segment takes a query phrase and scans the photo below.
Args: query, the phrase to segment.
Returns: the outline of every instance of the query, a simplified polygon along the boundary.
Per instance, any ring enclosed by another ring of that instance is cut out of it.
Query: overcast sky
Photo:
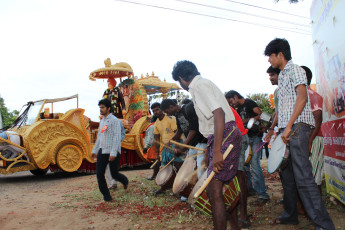
[[[276,37],[286,38],[290,43],[294,63],[309,66],[314,73],[314,62],[312,46],[312,36],[303,34],[254,25],[252,23],[263,24],[273,27],[296,29],[311,32],[311,29],[300,25],[310,26],[310,20],[285,14],[239,4],[224,0],[205,1],[197,0],[185,0],[219,7],[217,9],[174,0],[127,0],[196,13],[192,14],[156,8],[114,0],[61,0],[57,1],[41,0],[0,0],[0,94],[5,100],[6,106],[12,110],[19,110],[25,102],[47,98],[64,97],[79,93],[79,105],[86,110],[85,114],[93,119],[97,119],[99,113],[97,103],[107,86],[104,80],[90,81],[88,77],[90,72],[104,66],[104,60],[109,57],[113,63],[126,62],[131,65],[136,76],[153,72],[163,80],[172,81],[171,74],[173,66],[177,61],[186,59],[195,63],[203,77],[213,80],[223,92],[234,89],[244,95],[255,93],[273,93],[275,87],[271,86],[266,70],[270,65],[263,53],[265,46]],[[311,0],[307,0],[291,5],[285,0],[276,3],[272,0],[237,0],[244,3],[293,14],[309,18]],[[210,15],[214,17],[201,16],[196,14]],[[240,14],[233,11],[243,12],[246,14]],[[244,21],[252,24],[238,22]]]

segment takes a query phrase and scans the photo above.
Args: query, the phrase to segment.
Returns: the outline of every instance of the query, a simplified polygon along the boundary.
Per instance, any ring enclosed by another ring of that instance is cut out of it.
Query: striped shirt
[[[292,115],[295,105],[297,97],[296,87],[300,85],[305,85],[307,88],[307,80],[305,72],[302,68],[295,64],[291,60],[287,62],[287,63],[284,69],[280,73],[278,77],[278,85],[279,89],[278,94],[278,128],[285,128],[287,125]],[[305,123],[315,127],[315,123],[310,104],[309,97],[307,93],[308,100],[303,110],[296,120],[295,120],[294,124],[299,123]]]
[[[121,153],[121,138],[122,140],[121,132],[121,121],[117,119],[114,115],[110,114],[106,117],[103,117],[103,118],[100,122],[98,134],[96,143],[92,151],[93,154],[97,154],[100,148],[101,150],[102,148],[102,153],[105,154],[109,154],[116,157],[117,155]],[[106,130],[102,132],[102,128],[103,130],[105,129]]]

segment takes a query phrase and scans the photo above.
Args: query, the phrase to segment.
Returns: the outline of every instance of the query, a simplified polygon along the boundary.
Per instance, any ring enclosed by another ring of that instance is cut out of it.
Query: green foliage
[[[19,111],[15,110],[11,112],[8,109],[5,105],[4,99],[1,96],[0,98],[0,102],[1,114],[2,118],[3,126],[4,127],[11,125],[14,121],[18,115],[19,113]]]
[[[268,113],[269,115],[273,115],[274,111],[270,106],[269,99],[269,95],[267,94],[262,93],[258,93],[250,95],[252,94],[247,95],[247,99],[248,98],[256,102],[261,110],[264,112]]]

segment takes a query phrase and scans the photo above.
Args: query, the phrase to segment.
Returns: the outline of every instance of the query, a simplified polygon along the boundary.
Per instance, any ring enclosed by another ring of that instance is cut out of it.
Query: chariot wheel
[[[77,170],[78,170],[82,163],[82,154],[80,150],[77,146],[71,144],[67,144],[60,148],[57,154],[56,159],[58,166],[64,171],[69,172],[73,172]]]
[[[49,169],[50,168],[45,168],[47,169],[40,169],[30,170],[31,173],[36,176],[42,176],[46,175]]]

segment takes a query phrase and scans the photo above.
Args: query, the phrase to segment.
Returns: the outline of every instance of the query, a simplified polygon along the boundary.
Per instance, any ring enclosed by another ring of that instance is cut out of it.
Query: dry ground
[[[182,229],[212,229],[212,220],[191,209],[187,203],[182,203],[177,196],[173,196],[171,191],[157,197],[153,196],[152,191],[158,188],[154,182],[144,179],[153,173],[148,169],[122,171],[130,180],[130,188],[127,193],[121,186],[116,190],[112,191],[114,202],[110,203],[104,203],[98,190],[95,175],[81,175],[76,174],[68,175],[51,173],[43,177],[35,177],[29,173],[19,173],[11,175],[0,175],[0,230],[19,229],[31,230],[42,229],[55,229],[59,230],[80,229]],[[271,224],[284,208],[276,202],[282,198],[282,189],[278,176],[265,173],[269,193],[272,201],[262,206],[250,205],[257,197],[249,197],[249,211],[252,215],[251,219],[252,225],[249,229],[314,229],[313,225],[305,216],[300,216],[300,224],[296,226],[279,226]],[[342,204],[329,202],[329,197],[324,193],[324,201],[337,229],[345,229],[345,209]]]

